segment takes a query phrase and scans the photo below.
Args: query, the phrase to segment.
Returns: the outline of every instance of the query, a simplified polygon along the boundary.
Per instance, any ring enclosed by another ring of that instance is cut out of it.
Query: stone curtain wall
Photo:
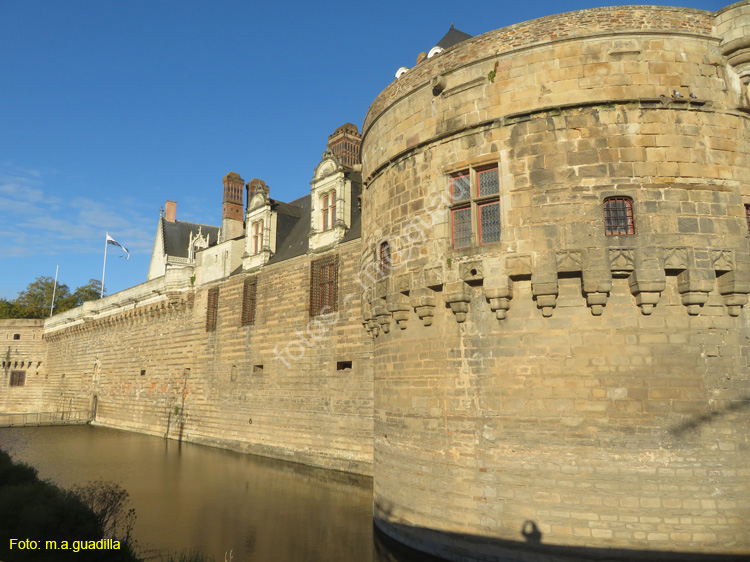
[[[750,435],[747,332],[750,259],[744,203],[750,203],[750,129],[743,88],[717,49],[720,38],[712,36],[712,14],[669,8],[622,8],[573,13],[491,32],[423,63],[386,89],[369,110],[363,135],[363,268],[383,240],[390,240],[394,265],[364,292],[364,315],[375,342],[375,520],[389,535],[452,559],[533,559],[540,552],[611,555],[610,548],[638,558],[654,551],[748,553]],[[499,168],[502,234],[499,243],[453,250],[451,240],[450,173],[496,164]],[[602,203],[609,196],[632,197],[635,220],[634,235],[606,236]],[[527,49],[507,43],[518,29],[541,29],[548,20],[587,38],[540,36]],[[596,24],[620,13],[616,37]],[[655,22],[647,35],[636,22]]]
[[[0,373],[2,378],[0,382],[0,412],[41,412],[44,404],[44,390],[47,380],[45,343],[43,339],[43,320],[30,320],[20,319],[8,320],[2,319],[0,324]],[[10,386],[12,371],[25,371],[24,386]],[[17,334],[20,339],[14,339]]]
[[[305,256],[264,268],[257,276],[255,323],[241,327],[242,292],[245,274],[179,294],[152,304],[60,330],[48,335],[49,376],[62,387],[50,392],[50,400],[88,404],[97,395],[97,424],[159,435],[369,475],[372,471],[372,366],[369,339],[359,320],[360,298],[355,276],[359,261],[358,242],[340,247],[339,318],[312,323],[309,315],[310,259]],[[208,289],[219,288],[217,330],[206,332],[206,313]],[[352,361],[351,369],[337,370],[337,362]]]

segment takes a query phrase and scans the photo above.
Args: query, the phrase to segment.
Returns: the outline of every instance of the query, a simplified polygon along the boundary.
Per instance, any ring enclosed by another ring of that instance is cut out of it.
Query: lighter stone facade
[[[97,407],[96,423],[374,476],[375,522],[386,535],[451,560],[697,559],[711,554],[728,560],[750,555],[750,386],[748,371],[750,268],[750,110],[748,62],[750,2],[744,1],[715,13],[670,7],[625,6],[566,13],[491,31],[424,58],[385,89],[371,105],[362,129],[362,237],[349,238],[355,190],[335,157],[325,153],[311,183],[308,251],[274,262],[279,219],[263,182],[250,181],[243,236],[197,252],[194,263],[44,322],[43,385],[3,390],[0,407],[19,410],[27,396],[29,408]],[[335,270],[337,290],[315,294],[319,304],[336,295],[334,312],[313,311],[312,296]],[[334,223],[323,229],[321,197],[336,191]],[[235,198],[223,211],[240,233]],[[263,220],[264,238],[258,248],[252,239],[254,223]],[[300,206],[286,205],[287,220],[303,215]],[[0,339],[15,328],[0,323]]]

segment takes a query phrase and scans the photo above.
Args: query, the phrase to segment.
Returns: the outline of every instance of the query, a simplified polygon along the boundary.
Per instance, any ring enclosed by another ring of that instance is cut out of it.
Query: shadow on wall
[[[717,421],[728,414],[737,413],[750,409],[750,397],[742,397],[740,400],[734,401],[728,406],[724,408],[707,412],[707,413],[696,415],[674,427],[669,430],[671,434],[677,437],[683,436],[690,431],[698,429],[702,426]]]
[[[526,541],[499,540],[481,536],[458,533],[445,533],[426,528],[390,523],[385,524],[381,519],[376,518],[373,536],[374,562],[442,562],[448,560],[480,560],[510,562],[579,562],[587,561],[610,562],[660,561],[665,562],[749,562],[750,553],[730,555],[642,550],[634,549],[579,547],[544,544],[542,534],[534,521],[526,521],[520,530]],[[414,549],[398,541],[399,537],[409,537],[415,546],[421,545],[427,548],[439,540],[444,544],[449,544],[456,556],[452,558],[437,557]]]

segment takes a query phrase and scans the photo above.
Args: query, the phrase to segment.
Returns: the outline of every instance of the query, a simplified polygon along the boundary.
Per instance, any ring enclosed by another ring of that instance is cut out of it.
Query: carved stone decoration
[[[394,277],[394,287],[396,291],[401,293],[408,294],[411,288],[412,281],[410,272]]]
[[[680,247],[674,247],[670,248],[663,248],[663,257],[665,270],[676,270],[681,271],[687,269],[690,263],[689,258],[689,252],[688,248]]]
[[[391,315],[388,310],[385,298],[380,297],[374,299],[372,303],[372,313],[375,321],[384,333],[388,333],[390,330]]]
[[[495,314],[497,319],[501,320],[506,318],[510,306],[510,302],[513,296],[512,288],[512,284],[507,277],[498,284],[490,287],[484,286],[485,296],[489,303],[491,309]]]
[[[529,255],[512,255],[506,257],[506,269],[508,276],[512,279],[530,279],[532,272],[532,257]]]
[[[750,271],[731,271],[720,275],[717,280],[718,282],[719,293],[723,296],[725,305],[727,307],[729,315],[735,317],[739,315],[742,307],[748,302],[748,293],[750,293]]]
[[[679,274],[677,278],[677,285],[678,291],[681,295],[683,304],[688,308],[688,314],[695,316],[699,314],[700,310],[707,301],[709,293],[713,288],[715,284],[715,272],[711,270],[701,269],[687,269]]]
[[[429,288],[430,287],[438,287],[442,285],[443,281],[442,268],[436,267],[426,268],[423,271],[424,281],[424,285]]]
[[[469,288],[464,281],[459,281],[455,282],[446,283],[443,297],[445,302],[449,305],[456,318],[458,323],[463,323],[466,319],[471,299]]]
[[[663,269],[639,269],[632,272],[629,278],[629,284],[631,293],[636,297],[636,303],[640,308],[643,315],[650,315],[653,311],[653,309],[658,302],[662,291],[666,289],[666,281]]]
[[[397,324],[400,329],[406,329],[411,308],[408,297],[401,293],[396,293],[388,296],[388,300],[387,309],[392,315]]]
[[[484,278],[484,269],[481,260],[465,262],[459,263],[459,277],[466,282],[481,282]]]
[[[562,251],[557,253],[556,257],[557,265],[557,272],[578,272],[582,271],[582,251]]]
[[[735,262],[733,250],[723,249],[711,250],[711,263],[715,272],[728,272],[735,269]]]
[[[613,275],[622,277],[630,274],[635,268],[634,250],[627,248],[609,248],[609,255],[610,269]]]
[[[428,326],[432,325],[433,318],[436,305],[436,299],[433,290],[426,288],[420,288],[410,292],[409,303],[415,310],[418,316],[422,321],[424,326]]]

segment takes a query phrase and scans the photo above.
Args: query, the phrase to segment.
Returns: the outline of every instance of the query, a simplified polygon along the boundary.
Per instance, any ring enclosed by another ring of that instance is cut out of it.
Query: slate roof
[[[441,40],[435,45],[445,49],[447,49],[463,41],[472,37],[472,36],[455,28],[452,22],[449,30]]]
[[[181,221],[172,222],[162,219],[162,229],[164,245],[164,250],[167,255],[176,257],[187,258],[191,231],[194,238],[200,229],[203,235],[209,234],[209,245],[213,246],[217,244],[220,227],[189,222]]]

